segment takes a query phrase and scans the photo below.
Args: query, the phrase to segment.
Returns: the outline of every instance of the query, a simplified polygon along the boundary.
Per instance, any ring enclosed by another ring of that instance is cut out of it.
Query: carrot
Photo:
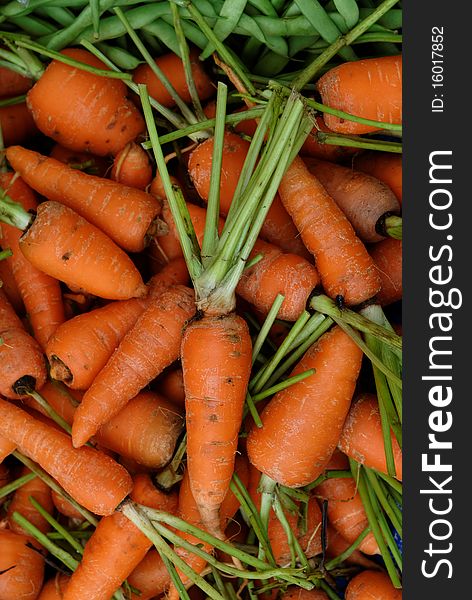
[[[0,463],[0,488],[1,488],[7,484],[10,480],[10,471],[6,465]]]
[[[328,600],[328,597],[324,591],[315,589],[311,590],[305,590],[295,586],[293,586],[288,588],[286,592],[281,596],[281,600]]]
[[[24,255],[35,267],[71,286],[76,286],[87,292],[103,298],[120,300],[143,296],[147,291],[138,271],[129,257],[102,232],[69,208],[56,202],[45,202],[39,205],[37,215],[32,225],[20,239],[19,246]]]
[[[187,103],[191,101],[191,96],[188,89],[182,60],[176,54],[168,53],[155,59],[155,62],[170,82],[182,100]],[[152,70],[148,64],[142,64],[137,67],[133,74],[133,81],[138,84],[146,84],[150,96],[166,107],[173,107],[175,102]],[[198,50],[192,49],[190,53],[191,69],[199,99],[203,102],[214,94],[215,89],[209,77],[206,73],[201,62],[198,57]]]
[[[344,63],[330,70],[319,79],[316,86],[321,95],[323,103],[332,108],[344,111],[356,116],[385,123],[402,124],[402,55],[396,55],[362,60]],[[371,132],[376,130],[375,126],[366,125],[325,113],[324,120],[328,128],[335,132],[349,134],[359,134]]]
[[[84,171],[86,173],[100,177],[105,177],[110,167],[109,161],[105,157],[95,156],[86,152],[77,152],[64,147],[59,144],[55,144],[49,154],[50,157],[63,163],[70,167]]]
[[[68,500],[58,493],[52,489],[51,494],[53,504],[56,509],[60,514],[72,519],[83,521],[84,519],[83,515],[77,511],[77,510]]]
[[[44,559],[42,555],[28,546],[30,540],[26,537],[5,529],[0,529],[0,545],[1,549],[0,556],[0,600],[35,600],[39,594],[43,583],[44,571]]]
[[[350,580],[345,592],[345,600],[401,600],[402,596],[402,590],[394,588],[389,576],[385,572],[379,571],[365,570],[360,573]]]
[[[33,83],[32,80],[4,66],[0,66],[0,98],[16,96],[23,94],[29,90]]]
[[[225,216],[228,214],[236,187],[248,152],[250,144],[238,135],[230,132],[225,132],[223,147],[222,166],[220,185],[220,213]],[[286,252],[294,253],[306,258],[310,256],[301,240],[294,224],[281,202],[280,197],[276,196],[271,205],[260,234],[262,238],[278,246]],[[209,194],[214,138],[210,138],[196,147],[190,154],[188,168],[190,176],[200,197],[206,202]]]
[[[322,500],[328,500],[328,518],[331,525],[351,544],[353,543],[369,524],[366,513],[355,482],[353,478],[331,478],[323,482],[315,488],[316,495]],[[327,466],[327,470],[349,470],[349,463],[347,457],[339,451],[335,451]],[[377,543],[371,531],[358,547],[363,552],[371,555],[380,553]]]
[[[300,158],[295,158],[282,179],[279,191],[282,201],[295,223],[308,250],[315,256],[316,264],[325,291],[330,297],[342,296],[347,305],[356,305],[374,296],[380,288],[380,280],[374,264],[363,244],[356,236],[354,230],[345,216],[317,179],[308,170]]]
[[[110,176],[114,180],[127,186],[143,190],[152,182],[152,167],[147,154],[143,148],[131,141],[116,155],[114,161]]]
[[[79,503],[89,510],[99,515],[111,514],[115,508],[131,490],[131,479],[125,469],[110,458],[102,453],[87,446],[79,449],[73,448],[68,435],[34,418],[24,411],[5,401],[0,399],[0,434],[15,444],[21,452],[39,464],[45,470]]]
[[[356,169],[371,175],[388,185],[395,195],[401,206],[402,202],[402,156],[384,152],[367,151],[355,156],[353,162],[353,167]]]
[[[166,289],[176,285],[186,285],[189,283],[190,279],[187,267],[185,261],[182,257],[177,257],[164,265],[148,282],[149,294],[149,299],[155,299],[165,291]]]
[[[182,407],[185,405],[185,392],[182,369],[179,367],[164,373],[158,380],[157,388],[159,392],[177,406]]]
[[[328,193],[335,201],[351,223],[358,237],[365,243],[378,242],[386,237],[382,231],[382,225],[386,216],[399,213],[400,207],[394,194],[388,186],[374,177],[361,172],[325,161],[321,161],[313,158],[303,159],[308,169],[320,182],[325,188]]]
[[[142,560],[134,569],[127,579],[130,586],[140,591],[139,595],[132,593],[131,600],[149,600],[165,592],[170,584],[170,575],[159,553],[155,549],[151,549]]]
[[[114,512],[113,514],[103,517],[85,547],[81,562],[76,570],[72,575],[64,594],[64,600],[109,600],[115,591],[144,558],[153,544],[131,521],[120,512]],[[140,489],[133,488],[134,499],[144,505],[147,494],[141,497],[139,493]],[[167,499],[162,495],[163,504],[156,502],[153,508],[162,509],[168,506]]]
[[[360,395],[353,404],[346,419],[342,433],[340,437],[338,447],[348,456],[368,467],[387,474],[387,469],[379,408],[377,398],[372,394],[365,394]],[[402,480],[402,453],[395,436],[391,433],[396,475],[396,479]]]
[[[72,432],[73,446],[81,446],[104,424],[120,411],[136,394],[162,371],[179,357],[180,351],[181,331],[186,321],[191,318],[194,312],[194,293],[188,288],[180,285],[169,289],[160,296],[145,310],[122,340],[118,348],[89,388],[75,414]]]
[[[0,226],[3,244],[11,249],[13,253],[10,262],[14,277],[24,303],[34,336],[43,349],[51,336],[60,324],[64,322],[65,317],[60,286],[58,281],[35,268],[24,256],[19,247],[20,231],[15,227],[5,224]],[[13,200],[21,204],[25,210],[35,210],[37,206],[35,196],[29,187],[19,178],[14,178],[14,174],[0,174],[0,188],[4,189]]]
[[[172,514],[177,514],[179,500],[177,491],[163,492],[156,488],[153,483],[149,474],[141,473],[135,476],[133,488],[130,497],[133,501],[144,505],[148,507],[165,511]]]
[[[24,306],[23,301],[11,269],[11,257],[0,261],[0,276],[1,288],[10,304],[11,304],[16,313],[20,315],[24,312]],[[0,239],[0,247],[4,246]]]
[[[70,577],[69,575],[61,573],[56,573],[56,575],[45,583],[37,600],[63,600],[63,595],[66,587],[69,581]]]
[[[151,195],[139,190],[112,181],[89,175],[53,159],[19,146],[12,146],[6,152],[7,158],[11,165],[31,187],[50,200],[66,205],[105,233],[117,244],[124,249],[131,252],[139,252],[143,250],[149,237],[154,234],[155,220],[161,209],[160,203]]]
[[[326,550],[327,556],[332,559],[336,558],[347,550],[351,546],[350,542],[343,538],[341,534],[328,523],[327,530],[327,540],[328,544]],[[365,568],[369,568],[373,569],[377,567],[376,563],[371,560],[366,558],[364,554],[356,549],[350,555],[344,562],[348,564],[358,565]]]
[[[10,529],[14,532],[28,536],[21,526],[14,520],[13,513],[17,512],[26,518],[38,529],[43,533],[47,533],[50,529],[50,525],[46,520],[29,501],[30,496],[34,498],[43,508],[51,514],[54,508],[51,496],[51,490],[47,484],[42,481],[39,477],[36,477],[16,490],[7,511],[7,518]],[[37,548],[42,549],[41,544],[33,538],[30,538],[31,543]],[[28,474],[32,471],[23,467],[20,477]]]
[[[332,144],[325,144],[318,141],[317,136],[318,131],[326,133],[333,133],[325,124],[322,116],[317,116],[315,119],[316,124],[304,143],[300,151],[300,154],[303,158],[308,157],[312,157],[328,161],[336,162],[354,155],[357,150],[356,148],[345,146],[339,146]]]
[[[34,121],[27,107],[25,101],[21,103],[7,106],[0,106],[0,123],[5,147],[14,144],[22,143],[26,141],[37,133],[37,129]]]
[[[402,299],[402,241],[396,239],[388,238],[370,247],[369,252],[373,259],[378,270],[381,281],[381,288],[376,297],[377,302],[382,306],[386,306]]]
[[[134,104],[126,98],[127,90],[124,82],[92,74],[53,59],[44,73],[27,95],[27,104],[40,131],[65,147],[77,151],[86,151],[99,156],[114,155],[144,131],[144,120]],[[69,48],[60,52],[65,55],[78,61],[100,69],[108,69],[101,61],[83,49]]]
[[[314,481],[324,470],[338,442],[354,391],[362,360],[362,352],[352,340],[338,327],[334,327],[310,347],[293,371],[292,375],[314,368],[315,374],[289,387],[275,395],[261,414],[262,428],[253,427],[248,436],[247,445],[249,460],[261,471],[278,482],[290,487],[299,487]]]
[[[4,459],[16,449],[16,445],[2,435],[0,435],[0,465],[3,463]]]
[[[26,332],[21,321],[15,313],[2,291],[0,289],[0,336],[2,340],[0,347],[0,363],[2,367],[0,371],[0,394],[6,398],[17,399],[24,395],[26,388],[39,390],[44,385],[46,378],[45,362],[40,348],[36,341]]]

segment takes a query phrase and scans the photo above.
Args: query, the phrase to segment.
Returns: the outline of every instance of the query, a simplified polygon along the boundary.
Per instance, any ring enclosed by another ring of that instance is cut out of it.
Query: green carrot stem
[[[19,203],[15,202],[2,190],[0,193],[0,221],[24,231],[31,225],[34,219],[34,216],[26,211],[24,209]]]
[[[390,329],[374,322],[362,314],[357,313],[347,308],[339,309],[333,300],[325,295],[317,295],[312,298],[310,302],[310,308],[327,315],[339,319],[352,326],[360,331],[371,334],[387,345],[400,350],[402,349],[402,338]]]
[[[10,248],[6,248],[6,249],[0,251],[0,261],[8,258],[13,255],[13,253]]]
[[[80,539],[84,539],[86,540],[90,538],[93,533],[94,532],[88,531],[69,531],[68,533],[75,538]],[[46,534],[49,539],[54,540],[63,540],[64,536],[60,533],[53,531],[55,532],[49,532]]]
[[[226,600],[228,600],[227,591],[219,571],[214,565],[210,565],[211,571],[212,576],[218,590],[222,596]],[[165,529],[161,525],[162,529]]]
[[[274,496],[273,508],[275,514],[282,526],[287,536],[292,560],[292,566],[295,566],[297,559],[298,559],[304,568],[308,571],[311,569],[307,558],[296,536],[290,526],[282,507],[278,492]]]
[[[44,534],[40,531],[22,515],[15,511],[13,514],[13,518],[27,533],[33,537],[56,558],[73,571],[77,568],[79,562],[67,552],[54,543]]]
[[[167,569],[172,581],[176,588],[179,594],[179,598],[186,600],[191,600],[184,585],[173,563],[169,559],[168,557],[161,553],[161,557],[166,568]]]
[[[273,325],[282,304],[285,298],[282,294],[278,293],[274,301],[270,310],[267,315],[255,341],[253,346],[252,359],[253,366],[259,353]]]
[[[306,324],[304,328],[300,333],[293,341],[287,351],[290,352],[301,345],[303,343],[313,334],[324,321],[327,318],[322,314],[318,313],[312,315]]]
[[[350,557],[353,552],[359,547],[362,542],[371,531],[370,526],[367,526],[363,531],[356,539],[346,550],[336,557],[327,562],[325,565],[326,570],[330,571],[337,567],[340,564]]]
[[[338,134],[334,134],[318,131],[316,134],[316,138],[319,143],[324,144],[348,147],[352,147],[362,149],[366,149],[396,153],[402,153],[402,144],[397,142],[370,139],[359,136],[353,136]]]
[[[336,594],[334,590],[330,587],[328,583],[321,579],[319,583],[320,588],[324,591],[331,600],[341,600],[340,596]]]
[[[255,425],[260,429],[263,425],[255,404],[254,400],[249,392],[247,392],[245,401],[247,408],[249,411],[254,421]]]
[[[0,107],[5,107],[20,104],[26,101],[26,96],[25,94],[14,97],[8,98],[4,98],[0,99]]]
[[[72,429],[70,425],[61,417],[39,393],[34,390],[30,390],[26,393],[32,398],[40,405],[50,418],[69,434],[71,433]]]
[[[99,0],[89,0],[90,6],[91,8],[92,22],[94,34],[94,37],[98,39],[99,38],[100,22],[100,4]]]
[[[389,518],[392,524],[400,535],[402,537],[402,516],[400,510],[391,496],[386,490],[382,482],[371,469],[364,467],[364,471],[371,486],[377,498],[380,505]]]
[[[66,500],[71,503],[76,510],[91,524],[96,527],[98,523],[98,521],[93,514],[79,504],[66,492],[58,485],[56,481],[45,472],[41,467],[18,451],[16,450],[11,454],[21,462],[46,483],[49,487],[60,495]]]
[[[384,227],[387,235],[393,238],[398,240],[402,240],[402,218],[397,216],[391,215],[385,219],[384,223]]]
[[[264,534],[268,538],[268,528],[270,512],[273,502],[276,486],[276,482],[263,472],[259,483],[258,490],[261,494],[260,514],[261,522]],[[258,558],[263,561],[265,554],[265,550],[260,543]]]
[[[29,496],[29,501],[34,507],[49,524],[55,529],[57,533],[61,535],[64,540],[66,540],[79,555],[83,555],[83,547],[61,524],[48,513],[34,497]]]
[[[252,397],[255,404],[256,403],[266,398],[275,394],[280,391],[289,387],[311,376],[315,373],[315,369],[308,369],[308,370],[288,378],[278,384],[265,389]]]
[[[351,471],[345,470],[328,470],[323,473],[315,480],[311,483],[304,487],[303,489],[308,492],[314,489],[319,485],[328,479],[337,478],[348,478],[352,477]]]
[[[402,495],[402,483],[396,479],[384,473],[377,471],[375,471],[377,475],[381,478],[401,497]]]
[[[37,476],[33,473],[30,473],[20,477],[4,486],[0,488],[0,499],[4,498],[24,485],[35,478]]]
[[[310,499],[310,494],[307,493],[304,488],[290,488],[279,484],[278,491],[280,496],[284,495],[306,504]]]

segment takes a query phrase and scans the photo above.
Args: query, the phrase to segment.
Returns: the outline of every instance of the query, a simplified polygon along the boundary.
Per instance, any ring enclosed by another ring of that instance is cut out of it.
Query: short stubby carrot
[[[397,154],[382,152],[368,151],[355,156],[353,162],[354,168],[371,175],[388,185],[395,195],[401,206],[402,203],[402,156]]]
[[[65,318],[63,301],[59,282],[55,279],[35,268],[24,256],[19,247],[19,240],[22,234],[19,229],[4,223],[0,227],[3,244],[14,252],[10,259],[11,268],[25,307],[34,336],[43,349],[52,335],[60,324],[64,322]],[[22,205],[25,210],[35,210],[37,206],[35,195],[22,179],[11,174],[0,174],[0,187],[7,191],[9,197]]]
[[[32,80],[4,66],[0,66],[0,98],[4,98],[11,97],[23,94],[29,90],[33,84]]]
[[[1,290],[0,291],[0,336],[2,340],[0,347],[0,395],[10,399],[17,399],[24,395],[26,389],[34,389],[39,390],[44,385],[46,378],[46,367],[40,346],[25,330],[21,321],[14,311]]]
[[[37,268],[67,284],[102,298],[120,300],[146,295],[146,287],[137,269],[129,257],[105,234],[69,208],[56,202],[49,201],[39,205],[36,217],[31,227],[24,233],[19,242],[20,248],[27,259]]]
[[[53,59],[44,73],[27,95],[27,103],[37,126],[43,133],[62,145],[75,151],[87,151],[100,156],[113,155],[120,151],[127,143],[136,139],[145,129],[144,119],[131,101],[127,99],[127,88],[122,81],[92,74]],[[66,56],[99,69],[108,69],[101,61],[84,49],[68,48],[60,52]]]
[[[2,130],[3,140],[6,147],[12,144],[17,144],[25,142],[33,136],[38,133],[35,123],[24,101],[22,103],[0,107],[0,125]]]
[[[376,301],[382,306],[387,306],[397,301],[401,300],[403,291],[402,270],[402,240],[398,240],[393,238],[388,238],[369,247],[369,252],[372,257],[377,268],[381,279],[381,288],[376,297]]]
[[[161,211],[161,204],[155,197],[140,190],[112,181],[91,175],[70,167],[56,160],[19,146],[11,146],[7,151],[7,158],[11,165],[31,187],[51,201],[59,202],[67,206],[104,232],[118,245],[129,252],[141,252],[154,233],[155,220]]]
[[[339,441],[339,447],[341,451],[358,462],[387,474],[385,450],[379,407],[376,395],[365,393],[357,397],[350,410],[343,428]],[[402,452],[392,432],[391,434],[393,452],[397,479],[402,480]]]
[[[152,182],[152,167],[146,152],[141,146],[131,141],[116,155],[110,175],[111,179],[127,186],[143,190]]]
[[[132,479],[124,468],[106,455],[88,446],[79,449],[73,448],[70,438],[67,434],[34,418],[24,411],[5,401],[0,399],[0,434],[15,444],[21,452],[43,467],[78,503],[98,515],[107,515],[112,513],[116,507],[132,489]]]
[[[0,600],[36,600],[42,588],[44,575],[44,557],[33,548],[29,547],[30,538],[8,530],[2,529],[0,533]]]
[[[194,292],[187,287],[178,285],[168,289],[161,295],[145,310],[125,336],[115,352],[89,388],[75,414],[72,432],[73,443],[77,447],[82,445],[127,404],[133,397],[179,357],[183,325],[194,315]]]
[[[279,192],[284,205],[294,221],[305,245],[315,257],[316,266],[326,293],[333,298],[341,296],[347,305],[356,305],[373,297],[380,290],[380,279],[372,259],[361,241],[356,235],[349,221],[315,176],[310,173],[301,158],[297,157],[287,170],[279,187]]]
[[[227,131],[224,136],[220,189],[220,213],[225,216],[228,214],[250,144],[238,135]],[[290,252],[308,258],[309,254],[298,234],[296,227],[281,202],[280,197],[276,194],[266,217],[260,233],[262,238],[278,246],[286,252]],[[206,202],[209,195],[214,139],[210,138],[197,146],[190,155],[188,165],[189,174],[200,197]]]
[[[194,320],[186,327],[182,342],[182,367],[186,394],[187,462],[192,493],[200,512],[205,528],[216,536],[221,536],[220,523],[220,507],[228,491],[234,468],[234,463],[251,365],[252,346],[247,323],[233,312],[223,316],[209,314]]]
[[[381,221],[390,215],[399,214],[400,207],[395,195],[387,185],[370,175],[336,164],[312,158],[303,159],[307,167],[316,177],[346,216],[360,239],[365,243],[378,242],[386,237],[381,232]]]
[[[393,124],[402,124],[402,59],[401,55],[365,59],[344,63],[330,70],[319,79],[316,86],[321,95],[323,104],[335,109],[343,111],[358,117]],[[334,132],[348,134],[359,134],[371,132],[376,130],[376,126],[366,125],[325,113],[324,120],[327,126]]]
[[[175,54],[169,53],[155,59],[155,62],[167,78],[182,100],[187,103],[191,101],[191,96],[187,84],[182,60]],[[133,74],[133,79],[135,83],[139,83],[146,84],[149,95],[162,104],[167,107],[171,107],[176,104],[164,86],[154,73],[149,65],[143,64],[137,67]],[[215,93],[215,88],[204,69],[203,64],[198,57],[198,50],[192,49],[190,53],[191,72],[200,101],[206,100]]]
[[[345,600],[402,600],[402,591],[394,587],[387,573],[376,570],[364,570],[350,580],[345,592]]]
[[[66,587],[70,578],[70,576],[64,573],[57,572],[55,576],[50,579],[45,583],[37,600],[63,600],[63,595]]]
[[[247,449],[249,459],[259,470],[278,482],[289,487],[300,487],[314,481],[324,470],[338,442],[354,391],[362,360],[362,352],[352,340],[338,327],[334,327],[310,347],[293,371],[292,376],[312,368],[316,373],[276,394],[261,414],[263,428],[253,427],[248,436]]]

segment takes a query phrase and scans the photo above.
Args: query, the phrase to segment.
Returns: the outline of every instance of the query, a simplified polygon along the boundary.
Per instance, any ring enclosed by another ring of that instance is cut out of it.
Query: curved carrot
[[[362,352],[352,340],[338,327],[334,327],[310,347],[293,371],[292,376],[314,367],[316,373],[276,394],[261,414],[262,428],[252,427],[247,440],[247,448],[249,459],[259,470],[278,482],[290,487],[299,487],[314,481],[324,470],[338,442],[354,391],[362,360]]]
[[[191,101],[191,96],[188,89],[182,60],[176,54],[168,53],[155,59],[155,62],[170,82],[182,100],[187,103]],[[135,83],[141,83],[146,84],[149,95],[162,104],[167,107],[173,107],[175,102],[147,63],[137,66],[133,74],[133,79]],[[195,48],[190,51],[190,58],[192,75],[197,91],[199,99],[203,101],[214,95],[215,89],[209,77],[206,73],[201,62],[198,57],[198,52]]]
[[[154,222],[161,210],[160,202],[151,195],[137,189],[91,175],[70,167],[56,160],[19,146],[10,146],[6,153],[9,163],[22,177],[27,184],[50,200],[66,205],[108,235],[114,242],[127,251],[136,252],[143,250],[149,237],[153,235],[155,226]]]
[[[7,147],[12,144],[23,143],[33,136],[38,132],[34,121],[27,107],[25,102],[13,105],[0,107],[0,125],[2,130],[4,145]]]
[[[384,442],[381,425],[380,413],[377,398],[372,394],[360,394],[353,404],[346,419],[338,446],[341,451],[358,462],[387,474]],[[396,475],[396,479],[402,480],[402,453],[395,436],[391,433]]]
[[[281,600],[328,600],[328,597],[324,591],[315,589],[311,590],[305,590],[295,586],[293,586],[288,588],[286,592],[281,596]]]
[[[307,248],[315,257],[316,265],[325,291],[330,297],[342,296],[346,304],[355,305],[373,297],[380,288],[380,281],[374,264],[366,249],[355,233],[348,220],[314,175],[310,173],[301,159],[297,157],[289,167],[280,184],[279,191],[283,204],[293,219]]]
[[[73,443],[76,447],[84,444],[105,423],[121,410],[134,396],[163,370],[178,358],[180,353],[180,344],[183,325],[194,315],[194,292],[188,288],[180,285],[168,289],[145,310],[122,340],[118,348],[89,388],[75,414],[72,432]]]
[[[233,472],[243,408],[251,369],[252,346],[247,323],[233,312],[223,316],[207,314],[201,318],[193,321],[186,327],[182,341],[181,358],[186,395],[187,463],[192,493],[206,529],[216,536],[223,536],[220,526],[220,507],[228,492]]]
[[[20,248],[27,259],[37,268],[71,286],[77,287],[102,298],[122,300],[145,295],[146,288],[138,271],[129,257],[102,232],[69,208],[56,202],[45,202],[39,205],[36,217],[31,227],[24,233],[19,242]]]
[[[146,152],[140,145],[130,142],[116,155],[110,175],[112,179],[124,185],[143,190],[152,182],[152,167]]]
[[[23,94],[29,90],[33,83],[31,79],[24,76],[6,67],[0,66],[0,98],[16,96],[22,94]]]
[[[24,303],[34,336],[43,349],[51,336],[60,324],[64,322],[65,318],[61,289],[58,281],[35,268],[24,256],[19,247],[19,240],[22,234],[20,230],[4,223],[0,227],[4,245],[12,250],[13,254],[10,259],[11,268],[20,293]],[[31,189],[19,177],[15,178],[13,174],[0,174],[0,188],[4,189],[13,200],[21,204],[25,210],[35,210],[37,206],[35,197]]]
[[[382,306],[386,306],[401,299],[403,290],[402,281],[402,241],[391,238],[388,238],[371,246],[369,252],[373,259],[379,273],[381,281],[381,288],[376,297],[376,301]]]
[[[51,490],[47,484],[38,477],[36,477],[16,490],[7,511],[7,516],[9,527],[14,532],[25,535],[29,537],[27,532],[14,520],[13,513],[17,512],[27,519],[38,529],[43,533],[47,533],[50,529],[50,525],[46,520],[29,501],[30,495],[47,511],[51,514],[54,508],[53,502],[51,496]],[[41,549],[42,545],[33,538],[30,538],[31,543],[37,548]],[[31,471],[26,468],[22,468],[21,476],[28,475]]]
[[[319,79],[316,86],[321,95],[323,103],[332,108],[344,111],[356,116],[385,123],[402,124],[402,55],[366,59],[344,63],[330,70]],[[335,132],[349,134],[360,134],[377,130],[374,126],[366,125],[324,113],[324,120],[328,128]]]
[[[44,385],[46,378],[46,371],[44,359],[39,345],[25,330],[21,321],[16,314],[0,289],[0,336],[3,342],[0,346],[0,394],[6,398],[17,399],[24,395],[26,388],[39,390]]]
[[[19,450],[41,466],[79,503],[89,510],[100,515],[111,514],[115,508],[131,490],[131,479],[126,470],[106,455],[87,446],[79,449],[73,448],[68,435],[34,418],[24,411],[5,401],[0,399],[0,434],[16,444]]]
[[[169,573],[159,553],[155,549],[151,549],[142,560],[134,569],[127,579],[130,586],[140,591],[140,595],[132,593],[131,600],[149,600],[163,593],[169,586],[171,581]]]
[[[63,595],[66,587],[69,581],[70,577],[69,575],[61,573],[56,573],[56,575],[45,583],[37,600],[63,600]]]
[[[401,600],[402,596],[402,591],[393,587],[392,583],[388,575],[384,572],[375,570],[365,570],[360,573],[350,580],[345,592],[345,600]]]
[[[42,587],[44,574],[44,559],[42,555],[27,545],[30,541],[28,537],[3,529],[0,532],[0,546],[2,550],[0,554],[0,600],[36,600]]]
[[[43,133],[62,145],[75,151],[88,151],[99,156],[114,155],[145,130],[145,126],[143,118],[133,103],[126,98],[127,88],[122,81],[92,74],[57,61],[53,60],[27,95],[27,103],[37,126]],[[100,69],[108,69],[101,61],[85,50],[76,48],[69,48],[61,51],[66,56]]]
[[[321,499],[328,501],[328,519],[331,524],[351,545],[369,524],[367,516],[355,482],[353,478],[330,478],[323,482],[315,488],[315,494]],[[327,470],[349,470],[349,463],[347,457],[339,451],[335,451],[327,466]],[[381,554],[374,536],[371,531],[360,545],[358,549],[367,554]]]
[[[353,162],[354,168],[371,175],[388,185],[395,195],[401,206],[402,202],[402,156],[397,154],[382,152],[368,151],[355,156]]]
[[[163,374],[159,379],[157,383],[157,388],[159,392],[177,406],[182,407],[185,405],[185,392],[182,369],[179,367]]]
[[[105,177],[110,167],[109,161],[105,157],[95,156],[86,152],[77,152],[64,147],[59,144],[55,144],[49,154],[50,157],[65,164],[69,167],[79,169],[87,173],[101,177]]]
[[[225,132],[223,147],[220,187],[220,212],[223,216],[228,214],[250,144],[238,135],[230,132]],[[295,226],[281,202],[280,198],[277,194],[272,203],[260,233],[262,238],[278,246],[286,252],[294,253],[307,258],[309,254],[301,241]],[[190,154],[188,168],[190,176],[200,197],[206,202],[209,194],[214,139],[210,138],[196,147]]]
[[[374,177],[358,171],[325,161],[318,160],[313,158],[303,159],[308,169],[321,183],[329,194],[335,201],[349,220],[359,238],[366,243],[378,242],[386,237],[379,232],[382,219],[391,214],[398,214],[400,210],[399,204],[394,194],[387,185]]]

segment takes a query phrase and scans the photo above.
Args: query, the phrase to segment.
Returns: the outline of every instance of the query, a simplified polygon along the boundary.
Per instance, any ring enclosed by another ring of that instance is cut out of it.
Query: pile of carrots
[[[401,127],[401,55],[367,58],[333,67],[314,77],[315,100],[328,110],[314,115],[305,86],[291,92],[276,83],[264,91],[248,90],[227,55],[216,58],[224,73],[216,86],[215,68],[182,42],[182,59],[173,53],[143,61],[132,73],[120,73],[90,48],[68,47],[28,78],[17,65],[32,50],[22,49],[15,64],[0,67],[0,304],[0,600],[150,600],[154,598],[392,600],[401,598],[401,459],[401,156],[375,135]],[[4,34],[5,56],[22,47]]]

